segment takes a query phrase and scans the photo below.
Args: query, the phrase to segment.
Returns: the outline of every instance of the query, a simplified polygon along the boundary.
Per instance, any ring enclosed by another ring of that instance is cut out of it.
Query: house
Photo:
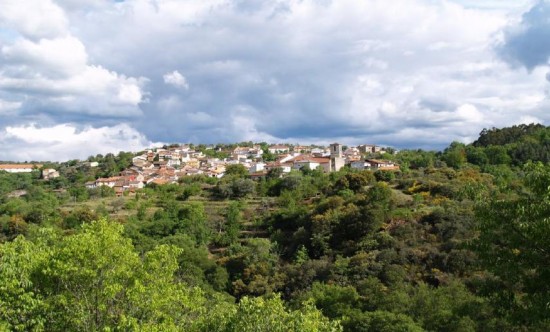
[[[254,180],[258,180],[262,178],[266,177],[267,173],[267,171],[263,170],[263,171],[251,173],[250,176],[251,179]]]
[[[54,169],[43,169],[42,172],[42,177],[44,180],[48,180],[59,177],[60,176],[59,172]]]
[[[207,176],[212,177],[220,178],[224,176],[225,174],[226,167],[223,165],[218,165],[216,166],[211,168],[206,172],[205,173]]]
[[[268,148],[268,151],[273,154],[288,153],[289,151],[289,147],[285,145],[273,145]]]
[[[307,146],[303,146],[297,145],[293,147],[293,151],[299,153],[310,153],[311,151],[311,147]]]
[[[363,158],[359,155],[357,156],[346,156],[346,163],[348,163],[348,164],[352,162],[359,161],[363,160],[361,159]]]
[[[261,154],[262,153],[258,154],[259,153],[256,149],[247,147],[237,147],[232,151],[231,158],[233,160],[240,161],[244,162],[250,158],[257,158],[259,155],[261,158]],[[261,149],[258,150],[262,151]]]
[[[141,166],[141,169],[144,170],[150,170],[154,169],[154,167],[153,163],[149,162],[147,162]]]
[[[368,144],[363,144],[365,145],[360,145],[357,147],[360,152],[365,154],[381,152],[382,150],[383,149],[379,146]]]
[[[323,171],[323,172],[327,173],[331,171],[331,158],[321,158],[309,156],[300,156],[303,158],[296,158],[293,162],[293,169],[302,169],[303,167],[307,167],[312,170],[316,169],[320,167]]]
[[[182,171],[186,174],[185,175],[189,176],[200,175],[204,173],[204,171],[197,168],[191,167],[187,168],[186,168]]]
[[[192,148],[188,145],[184,144],[185,145],[181,145],[179,149],[180,151],[185,152],[189,152],[191,149]]]
[[[261,158],[263,154],[263,151],[261,147],[262,146],[256,145],[254,147],[249,150],[249,157],[252,158]]]
[[[350,167],[353,169],[362,170],[369,169],[371,168],[371,164],[369,162],[362,160],[357,160],[359,161],[354,161],[350,163]]]
[[[322,157],[329,156],[330,154],[330,152],[328,150],[319,148],[313,148],[315,149],[311,149],[311,154],[317,157]]]
[[[107,186],[111,188],[113,188],[117,183],[119,181],[123,178],[121,177],[111,177],[109,178],[100,178],[95,181],[95,185],[96,187],[103,186]]]
[[[147,162],[148,158],[146,154],[144,155],[137,156],[133,158],[132,157],[132,161],[133,165],[140,167],[141,167]]]
[[[246,147],[239,147],[239,146],[234,149],[232,154],[237,156],[241,156],[246,157],[249,155],[250,148]]]
[[[401,168],[393,162],[391,161],[385,160],[367,159],[366,161],[371,164],[370,169],[375,170],[398,170]]]
[[[129,186],[130,188],[141,189],[144,187],[143,181],[129,181]]]
[[[43,166],[39,164],[0,164],[0,171],[5,171],[11,173],[29,173],[33,171],[35,169],[41,168]]]
[[[281,168],[283,174],[284,173],[290,173],[292,169],[293,165],[293,163],[288,163],[272,162],[274,163],[269,163],[264,166],[264,170],[267,171],[268,171],[275,168]]]
[[[255,173],[256,173],[264,171],[266,164],[260,162],[253,165],[248,169],[250,174]]]
[[[153,183],[157,185],[162,185],[171,183],[172,182],[166,179],[161,178],[157,178],[155,179],[154,179],[150,182],[148,183]]]
[[[361,153],[357,147],[351,147],[344,151],[343,153],[346,158],[354,157],[356,156],[360,156],[361,154]]]
[[[296,152],[289,154],[284,154],[279,156],[278,155],[277,162],[281,163],[285,163],[290,161],[300,156],[301,154],[297,152]]]
[[[181,160],[179,159],[172,159],[172,158],[167,161],[167,166],[176,167],[176,166],[180,166],[181,164]]]

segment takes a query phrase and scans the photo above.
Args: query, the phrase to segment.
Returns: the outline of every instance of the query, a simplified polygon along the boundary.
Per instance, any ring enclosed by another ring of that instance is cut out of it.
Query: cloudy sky
[[[483,128],[535,122],[550,124],[550,0],[137,0],[0,0],[0,160],[68,160],[106,152],[133,151],[162,142],[210,143],[244,141],[323,143],[337,141],[347,144],[371,143],[402,148],[444,149],[453,140],[472,142]]]

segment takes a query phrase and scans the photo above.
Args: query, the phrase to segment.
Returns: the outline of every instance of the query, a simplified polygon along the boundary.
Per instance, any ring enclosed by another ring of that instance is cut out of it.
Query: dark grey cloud
[[[546,0],[540,0],[527,12],[522,17],[521,22],[518,26],[514,26],[505,31],[503,44],[498,46],[498,51],[503,58],[513,64],[523,66],[529,70],[533,70],[537,66],[544,66],[548,65],[550,54],[550,3]]]
[[[336,140],[346,143],[375,143],[406,147],[441,147],[454,140],[473,140],[483,127],[507,125],[529,118],[543,119],[541,102],[544,98],[545,73],[518,71],[495,58],[493,39],[507,23],[505,14],[478,8],[466,9],[461,4],[428,0],[303,1],[199,0],[180,1],[164,0],[129,0],[121,2],[88,0],[9,0],[16,7],[18,1],[55,8],[56,17],[38,17],[20,11],[6,18],[7,24],[0,24],[16,34],[0,33],[0,114],[11,114],[10,120],[0,120],[0,136],[9,130],[19,133],[35,122],[45,127],[30,131],[41,134],[48,127],[69,126],[91,135],[112,134],[109,129],[124,123],[126,132],[142,135],[138,141],[144,145],[149,141],[214,143],[254,140],[327,143]],[[49,32],[42,34],[33,30],[35,20]],[[512,28],[507,28],[506,36],[512,38]],[[491,8],[499,8],[497,1],[491,1]]]

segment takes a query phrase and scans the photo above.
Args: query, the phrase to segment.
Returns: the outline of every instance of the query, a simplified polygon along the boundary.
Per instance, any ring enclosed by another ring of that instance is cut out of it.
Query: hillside
[[[97,157],[98,167],[83,166],[77,161],[43,166],[56,168],[61,176],[45,181],[37,171],[21,174],[0,173],[0,326],[7,330],[88,331],[100,330],[219,331],[367,331],[545,331],[550,324],[547,304],[550,300],[549,266],[550,228],[548,224],[550,175],[546,147],[550,128],[539,125],[484,130],[477,141],[469,145],[453,142],[442,152],[407,150],[383,156],[400,166],[399,170],[355,170],[348,166],[333,172],[305,168],[287,173],[271,171],[253,181],[247,171],[235,166],[222,178],[191,174],[171,184],[151,184],[119,194],[109,187],[86,188],[86,183],[101,176],[115,176],[129,168],[133,153]]]

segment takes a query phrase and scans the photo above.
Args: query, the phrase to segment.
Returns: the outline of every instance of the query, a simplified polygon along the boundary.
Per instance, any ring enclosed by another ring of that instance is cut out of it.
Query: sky
[[[229,143],[242,141],[328,144],[336,141],[347,145],[374,144],[398,148],[442,150],[453,141],[473,142],[483,128],[502,127],[525,123],[550,124],[550,0],[123,0],[0,0],[0,160],[20,161],[85,159],[91,155],[132,151],[166,143]]]

